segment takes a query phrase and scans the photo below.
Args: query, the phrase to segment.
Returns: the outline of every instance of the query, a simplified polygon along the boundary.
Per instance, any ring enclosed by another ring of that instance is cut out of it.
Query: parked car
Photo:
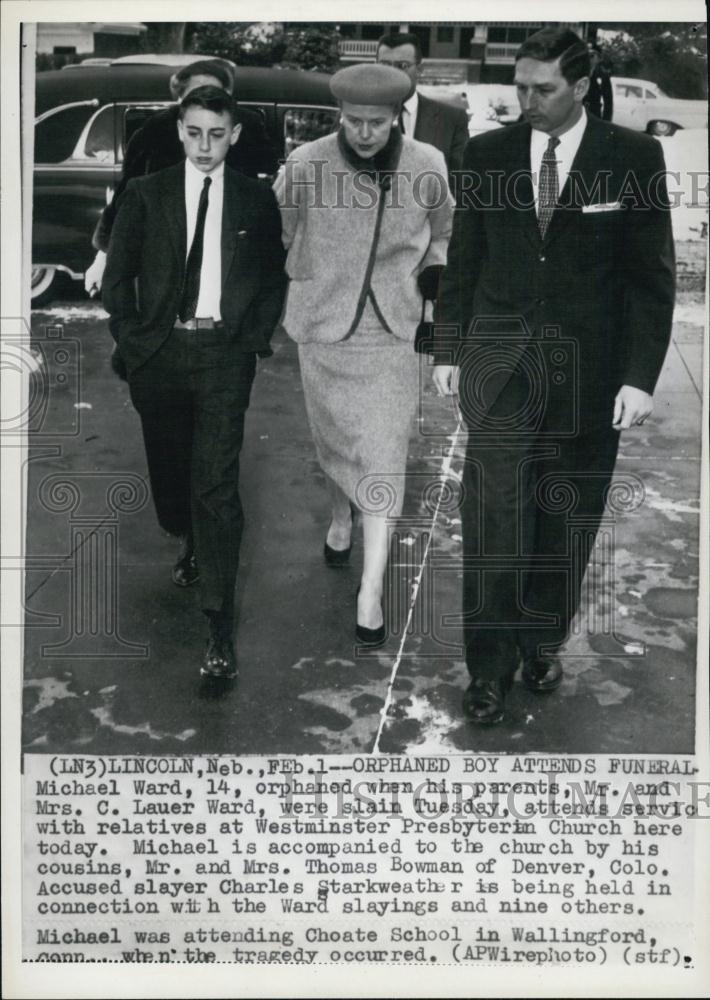
[[[668,97],[655,83],[640,79],[620,77],[614,76],[612,80],[613,86],[613,121],[617,124],[658,136],[669,136],[683,128],[707,128],[708,118],[708,104],[706,100],[687,100]]]
[[[168,79],[184,62],[207,56],[177,57],[169,65],[162,56],[155,62],[136,62],[131,58],[115,59],[108,65],[80,65],[36,74],[32,260],[32,304],[37,307],[53,299],[62,274],[79,281],[95,255],[90,240],[98,219],[119,180],[126,141],[147,116],[171,103]],[[334,130],[338,113],[325,74],[304,71],[235,67],[237,97],[241,105],[258,111],[275,146],[284,157],[296,146]]]
[[[500,128],[516,122],[521,115],[515,87],[511,85],[495,84],[468,84],[450,85],[421,85],[419,91],[434,99],[460,107],[464,107],[468,116],[468,128],[470,136],[475,136],[487,131]]]

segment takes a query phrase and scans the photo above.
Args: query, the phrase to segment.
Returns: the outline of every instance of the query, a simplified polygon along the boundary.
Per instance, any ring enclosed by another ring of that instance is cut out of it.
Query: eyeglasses
[[[387,65],[401,70],[406,71],[416,64],[412,62],[408,61],[392,61],[384,59],[380,59],[377,61],[381,64]]]

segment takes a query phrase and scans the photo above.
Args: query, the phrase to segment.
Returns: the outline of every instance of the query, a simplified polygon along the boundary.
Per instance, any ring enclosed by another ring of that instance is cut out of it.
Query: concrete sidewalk
[[[692,752],[694,744],[695,624],[697,605],[703,295],[696,287],[680,291],[674,333],[651,420],[623,436],[618,471],[620,481],[630,472],[644,484],[640,497],[619,496],[619,506],[641,504],[609,521],[615,552],[598,550],[593,591],[567,648],[566,680],[557,694],[540,700],[515,683],[507,722],[490,731],[474,728],[460,716],[461,695],[467,683],[458,628],[444,620],[460,610],[460,519],[456,507],[456,475],[461,467],[463,438],[454,443],[448,491],[435,488],[456,427],[451,403],[434,395],[426,362],[422,366],[422,411],[409,454],[407,502],[394,542],[386,611],[391,635],[385,648],[365,655],[354,647],[355,595],[363,555],[358,531],[349,570],[331,571],[323,564],[322,545],[328,522],[327,497],[307,426],[295,346],[280,334],[272,358],[260,364],[249,413],[242,463],[242,496],[247,519],[238,589],[240,680],[229,691],[201,685],[199,671],[205,632],[195,591],[181,591],[169,582],[176,544],[159,531],[145,486],[146,470],[139,425],[126,388],[109,369],[110,340],[100,308],[84,301],[33,314],[33,335],[42,339],[46,324],[64,323],[63,340],[80,344],[80,377],[57,382],[56,341],[49,341],[49,409],[40,434],[34,435],[29,466],[24,744],[32,752],[131,753],[367,753],[376,747],[386,752]],[[79,415],[79,433],[52,437],[50,429],[70,428]],[[409,600],[420,572],[418,601]]]

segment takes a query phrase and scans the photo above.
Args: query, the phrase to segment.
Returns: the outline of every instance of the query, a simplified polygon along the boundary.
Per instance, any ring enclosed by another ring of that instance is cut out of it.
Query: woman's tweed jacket
[[[336,133],[300,146],[290,155],[274,186],[281,210],[284,244],[288,252],[286,268],[290,281],[283,324],[288,334],[297,342],[337,343],[352,332],[362,307],[373,243],[377,234],[375,259],[369,285],[389,332],[403,340],[413,341],[421,315],[422,299],[417,286],[417,275],[428,266],[445,264],[452,223],[454,201],[448,189],[446,165],[442,154],[432,146],[404,137],[399,160],[390,189],[381,191],[375,180],[365,172],[358,172],[342,155]]]

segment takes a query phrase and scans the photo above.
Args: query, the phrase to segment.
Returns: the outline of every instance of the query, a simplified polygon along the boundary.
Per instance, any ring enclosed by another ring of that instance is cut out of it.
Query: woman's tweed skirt
[[[299,357],[307,412],[319,462],[323,470],[343,491],[359,510],[376,516],[398,517],[401,513],[405,487],[405,472],[409,441],[419,395],[419,357],[410,344],[384,330],[369,303],[359,325],[348,339],[331,344],[299,343]]]

